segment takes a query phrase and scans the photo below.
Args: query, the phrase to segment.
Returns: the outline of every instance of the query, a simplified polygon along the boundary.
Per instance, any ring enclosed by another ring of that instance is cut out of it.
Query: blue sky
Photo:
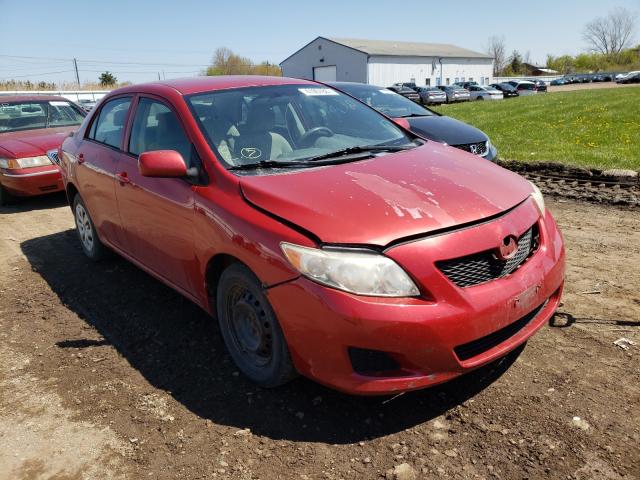
[[[533,62],[544,62],[547,54],[574,54],[586,49],[580,34],[588,21],[619,5],[640,14],[640,0],[547,0],[486,2],[462,0],[449,2],[332,1],[258,1],[128,0],[86,1],[0,0],[0,80],[8,78],[52,81],[73,80],[71,58],[78,58],[81,81],[96,80],[101,71],[110,70],[121,80],[139,82],[157,79],[159,71],[167,77],[191,76],[206,67],[216,47],[225,46],[255,61],[267,60],[276,64],[318,35],[327,36],[448,43],[475,50],[483,50],[490,35],[504,35],[509,52],[516,48],[523,53],[529,51]],[[640,30],[634,38],[640,42]]]

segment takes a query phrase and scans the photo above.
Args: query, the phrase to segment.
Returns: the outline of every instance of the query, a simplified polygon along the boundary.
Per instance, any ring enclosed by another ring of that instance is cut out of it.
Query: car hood
[[[416,134],[425,138],[450,145],[457,145],[475,143],[487,141],[488,137],[481,130],[455,119],[445,116],[438,116],[435,115],[431,116],[406,118],[410,126],[410,130]]]
[[[47,150],[53,149],[59,147],[64,139],[69,133],[78,128],[78,126],[62,127],[42,129],[27,130],[4,133],[0,132],[0,150],[4,150],[15,158],[41,155],[46,154]]]
[[[532,189],[528,182],[518,175],[489,162],[478,161],[476,156],[435,142],[429,142],[422,146],[408,151],[382,155],[375,158],[344,164],[305,169],[280,174],[240,177],[240,185],[245,199],[253,205],[311,233],[326,243],[349,244],[387,245],[395,240],[483,219],[495,215],[520,203],[530,195]]]

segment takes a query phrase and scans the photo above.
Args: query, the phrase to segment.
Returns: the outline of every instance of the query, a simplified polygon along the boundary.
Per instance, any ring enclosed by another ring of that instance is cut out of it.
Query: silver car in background
[[[457,102],[464,101],[470,101],[470,96],[469,91],[463,88],[456,85],[441,85],[436,87],[443,91],[444,91],[447,97],[447,103]]]
[[[435,87],[426,87],[420,86],[415,89],[420,96],[421,104],[426,105],[445,103],[447,101],[447,97],[446,93],[439,89]]]
[[[470,95],[471,100],[501,100],[504,98],[502,92],[492,87],[487,86],[475,85],[470,85],[468,88]]]

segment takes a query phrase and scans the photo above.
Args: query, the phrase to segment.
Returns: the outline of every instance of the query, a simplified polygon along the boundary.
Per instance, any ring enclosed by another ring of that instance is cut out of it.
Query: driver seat
[[[254,100],[249,106],[246,124],[242,128],[235,142],[235,163],[251,163],[282,158],[293,152],[291,145],[283,136],[273,131],[275,126],[275,114],[270,105],[260,100]]]

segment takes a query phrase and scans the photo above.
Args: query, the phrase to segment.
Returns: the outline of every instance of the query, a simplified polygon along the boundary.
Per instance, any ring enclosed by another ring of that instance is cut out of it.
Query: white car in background
[[[502,92],[492,87],[487,86],[475,85],[470,85],[466,88],[469,90],[471,100],[501,100],[504,98]]]
[[[617,74],[614,79],[617,83],[619,83],[632,76],[636,74],[640,74],[640,71],[632,71],[630,72]]]
[[[519,96],[525,96],[532,95],[537,93],[537,88],[534,82],[523,80],[525,81],[512,81],[506,82],[513,86],[516,90]]]

